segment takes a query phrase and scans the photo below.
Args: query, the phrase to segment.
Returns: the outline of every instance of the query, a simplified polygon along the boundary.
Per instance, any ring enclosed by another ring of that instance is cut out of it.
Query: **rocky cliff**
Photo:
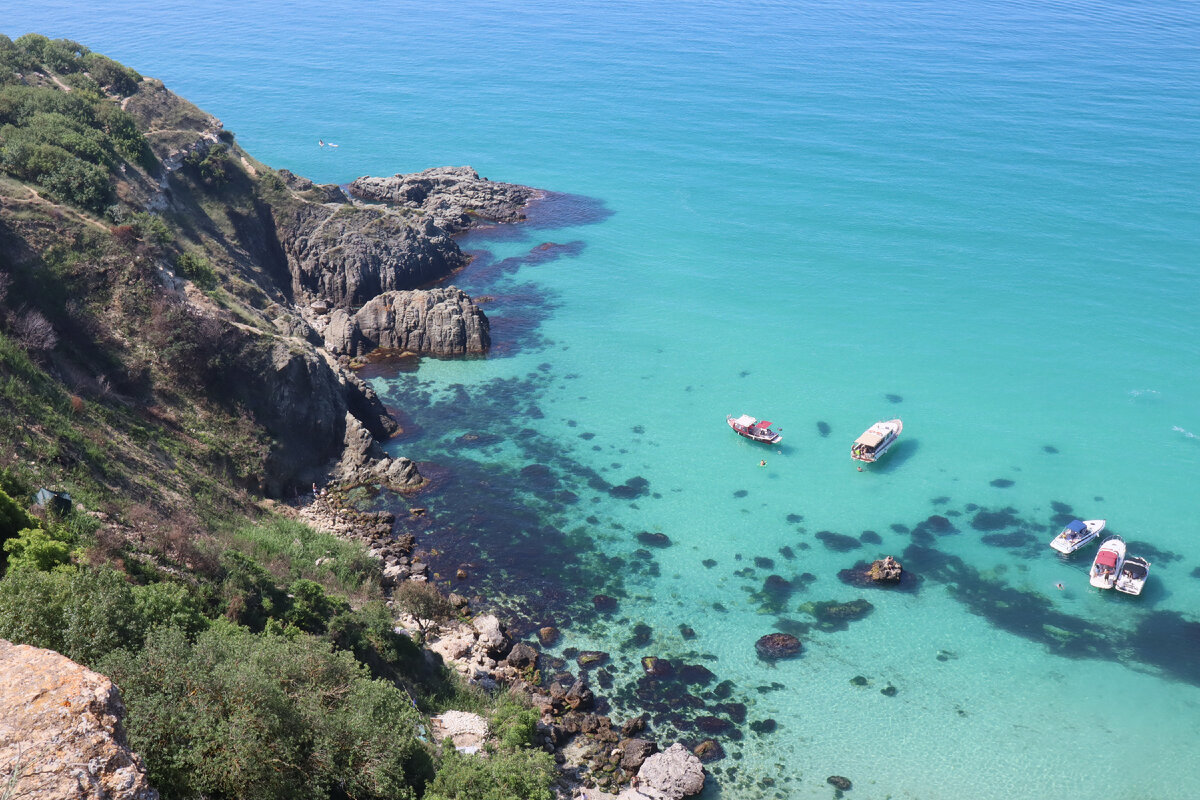
[[[0,797],[55,800],[158,800],[158,793],[148,784],[142,759],[128,749],[122,724],[125,711],[117,688],[106,677],[85,668],[55,652],[0,640]]]
[[[517,222],[536,190],[486,181],[468,166],[355,182],[356,200],[338,188],[264,166],[243,150],[218,119],[171,92],[162,82],[138,76],[90,96],[77,113],[99,143],[119,128],[124,143],[93,165],[109,182],[85,208],[49,198],[32,162],[24,174],[10,173],[0,187],[0,333],[18,339],[55,383],[44,402],[51,408],[71,404],[96,447],[64,441],[63,470],[106,481],[103,491],[158,493],[131,498],[164,507],[180,505],[216,472],[236,478],[237,487],[282,497],[328,475],[385,473],[409,485],[420,480],[407,465],[369,463],[379,454],[375,444],[397,428],[375,396],[332,355],[356,355],[378,346],[443,356],[484,353],[490,345],[488,318],[456,288],[415,291],[419,286],[443,279],[469,263],[451,235],[479,221]],[[18,452],[43,452],[51,420],[18,419],[23,412],[0,404],[0,418],[14,414]],[[75,91],[44,66],[6,78],[44,95]],[[96,458],[99,453],[146,472],[145,480],[123,481]],[[33,125],[31,113],[0,106],[0,124]],[[61,142],[66,158],[74,140]]]
[[[490,346],[490,326],[486,317],[470,297],[455,286],[424,291],[388,292],[373,298],[354,314],[338,309],[331,314],[324,341],[325,346],[331,353],[358,356],[378,347],[439,356],[453,356],[485,353]]]
[[[428,219],[418,220],[386,209],[302,202],[290,208],[275,210],[281,243],[287,256],[296,295],[324,299],[334,306],[345,308],[359,306],[385,291],[411,289],[446,276],[466,265],[468,260],[448,234]]]
[[[364,176],[354,181],[349,188],[352,195],[369,201],[386,203],[430,217],[438,227],[451,232],[461,232],[479,221],[509,223],[524,220],[523,208],[540,194],[537,190],[525,186],[489,181],[469,166],[432,168],[421,172],[383,177]]]

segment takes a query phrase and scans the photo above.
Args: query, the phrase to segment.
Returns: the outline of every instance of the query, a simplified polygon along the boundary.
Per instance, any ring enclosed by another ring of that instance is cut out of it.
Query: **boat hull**
[[[741,436],[756,442],[771,445],[779,443],[782,439],[782,435],[769,429],[755,428],[749,428],[738,425],[734,418],[729,417],[726,422],[733,430]]]
[[[1050,546],[1057,551],[1064,554],[1071,554],[1096,539],[1105,527],[1105,520],[1084,520],[1085,531],[1074,538],[1068,537],[1068,529],[1063,531],[1050,542]]]
[[[865,463],[874,463],[893,447],[903,429],[903,425],[900,419],[894,419],[876,423],[864,433],[852,448],[851,455],[852,459]],[[882,441],[873,447],[862,447],[858,444],[873,431],[882,435]]]
[[[1115,582],[1114,587],[1117,591],[1134,596],[1140,595],[1148,578],[1150,563],[1143,558],[1133,556],[1126,558],[1121,570]]]

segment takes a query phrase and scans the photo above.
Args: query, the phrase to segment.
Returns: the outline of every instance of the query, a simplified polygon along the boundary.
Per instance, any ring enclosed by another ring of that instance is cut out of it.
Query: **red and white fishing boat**
[[[1126,546],[1124,540],[1119,536],[1111,536],[1101,545],[1093,562],[1089,575],[1089,582],[1093,587],[1105,589],[1112,589],[1122,568],[1126,553]]]
[[[771,422],[757,419],[748,415],[742,415],[736,418],[731,415],[727,415],[727,424],[740,435],[751,440],[768,444],[776,444],[782,440],[781,434],[770,429]]]
[[[856,439],[852,447],[852,458],[863,462],[872,463],[884,454],[896,441],[902,430],[903,426],[900,419],[893,419],[875,423]]]

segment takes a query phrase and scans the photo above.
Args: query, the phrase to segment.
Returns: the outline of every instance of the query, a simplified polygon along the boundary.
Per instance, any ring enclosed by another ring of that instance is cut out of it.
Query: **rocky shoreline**
[[[586,678],[572,675],[565,660],[548,656],[528,642],[513,641],[504,623],[490,612],[472,616],[473,605],[482,605],[483,598],[468,599],[453,593],[448,597],[459,619],[431,628],[399,610],[390,597],[404,581],[425,583],[431,579],[427,553],[415,548],[415,538],[409,533],[392,534],[397,516],[389,512],[356,511],[336,484],[304,497],[295,509],[296,515],[311,526],[345,539],[362,543],[381,566],[384,590],[400,631],[420,641],[468,683],[492,692],[504,688],[525,698],[541,714],[537,729],[542,748],[555,755],[562,778],[558,787],[559,797],[677,800],[701,792],[705,781],[704,758],[721,745],[708,739],[692,752],[677,742],[664,749],[648,735],[645,719],[639,715],[619,723],[597,709],[601,705]],[[556,628],[543,628],[538,631],[539,644],[551,645],[559,638]],[[594,666],[597,653],[581,653],[576,660],[579,667]]]

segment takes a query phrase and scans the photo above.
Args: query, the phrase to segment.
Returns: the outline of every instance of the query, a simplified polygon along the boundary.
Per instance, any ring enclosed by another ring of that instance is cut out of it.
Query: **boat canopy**
[[[770,427],[771,423],[770,421],[764,421],[766,420],[757,422],[757,427],[762,429],[766,429]]]
[[[748,415],[742,415],[742,416],[734,420],[735,423],[744,427],[750,427],[755,425],[757,421],[756,419]]]
[[[883,442],[885,436],[877,431],[870,429],[857,438],[853,444],[874,448]]]
[[[1096,557],[1096,563],[1101,566],[1111,567],[1115,567],[1118,558],[1117,553],[1110,550],[1101,550]]]
[[[1082,521],[1078,520],[1074,520],[1066,526],[1069,531],[1076,533],[1081,533],[1085,531],[1086,527]]]

